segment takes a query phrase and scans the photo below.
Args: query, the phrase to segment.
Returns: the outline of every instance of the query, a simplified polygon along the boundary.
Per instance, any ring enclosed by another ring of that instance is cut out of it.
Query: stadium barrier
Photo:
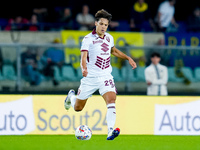
[[[6,43],[0,43],[0,48],[5,47],[13,48],[12,49],[14,53],[15,50],[16,54],[16,81],[15,91],[23,91],[24,86],[22,83],[21,64],[21,53],[24,49],[28,47],[36,48],[44,48],[46,49],[52,47],[63,49],[67,51],[67,55],[66,57],[68,61],[66,62],[72,64],[74,68],[77,68],[80,64],[80,45],[79,45],[75,43],[75,45],[59,44],[32,44],[14,43],[10,44]],[[185,55],[186,50],[188,50],[187,53],[192,53],[196,52],[199,54],[200,46],[194,47],[196,46],[140,46],[140,44],[136,46],[130,45],[120,46],[120,44],[118,44],[117,48],[118,48],[127,54],[130,55],[131,52],[135,53],[135,51],[140,50],[146,50],[150,52],[150,50],[160,50],[163,52],[166,50],[171,53],[173,52],[172,59],[170,58],[170,60],[174,60],[174,61],[170,62],[172,67],[173,65],[177,63],[178,64],[179,62],[181,66],[183,61],[179,61],[182,59],[189,60],[189,62],[198,66],[199,62],[199,56],[200,55],[196,55],[195,59],[194,57],[189,58]],[[132,91],[131,83],[131,79],[128,73],[126,75],[125,85],[124,89],[129,92]],[[111,59],[111,63],[113,67],[121,68],[123,63],[118,58],[116,59]],[[125,63],[126,72],[130,72],[129,71],[129,65],[127,60]],[[169,54],[162,54],[162,56],[166,56],[167,60],[168,58],[171,54],[167,55]],[[137,37],[143,37],[139,34],[134,36]],[[127,40],[130,38],[127,34]],[[184,56],[183,58],[183,54],[180,54],[181,52],[184,53]],[[139,43],[142,43],[141,40],[139,40]],[[193,78],[193,75],[189,75],[191,77]],[[176,58],[178,62],[175,62]],[[77,34],[77,38],[79,37]],[[186,65],[189,66],[191,65]]]
[[[106,106],[104,101],[101,96],[94,96],[88,100],[86,106],[82,112],[76,112],[72,109],[66,111],[63,104],[65,97],[64,95],[0,95],[0,135],[13,135],[36,134],[74,134],[75,128],[81,124],[87,124],[92,130],[93,134],[107,134],[106,117]],[[166,97],[146,96],[118,96],[116,105],[117,111],[117,118],[116,127],[120,127],[122,134],[132,134],[165,135],[200,135],[200,111],[199,107],[200,103],[200,97],[176,97],[170,96]]]

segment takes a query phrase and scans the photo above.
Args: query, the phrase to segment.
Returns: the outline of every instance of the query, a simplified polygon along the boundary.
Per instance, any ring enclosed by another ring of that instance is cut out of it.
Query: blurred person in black
[[[26,51],[21,54],[21,58],[22,70],[22,75],[27,78],[28,78],[28,81],[29,79],[31,85],[39,85],[41,82],[41,75],[38,70],[37,61],[37,56],[33,51],[33,49],[29,47]]]
[[[25,18],[20,15],[17,15],[14,19],[12,18],[8,20],[8,24],[5,29],[6,30],[27,30],[28,24],[28,19]]]
[[[34,13],[37,17],[39,23],[40,21],[42,23],[47,22],[48,18],[48,9],[46,8],[34,8],[33,11],[33,15]]]
[[[61,23],[64,23],[64,27],[63,25],[64,29],[73,29],[73,22],[72,13],[70,8],[66,8],[62,11],[62,15],[61,13],[60,17],[58,21]]]
[[[3,61],[3,59],[1,47],[0,48],[0,71],[2,71]]]
[[[144,1],[146,0],[137,0],[137,1],[133,6],[131,13],[130,25],[131,31],[143,31],[147,30],[147,28],[155,30],[155,26],[153,20],[152,20],[148,4]]]
[[[33,14],[31,17],[29,24],[29,31],[38,31],[39,29],[38,21],[37,16],[38,15]]]
[[[200,32],[200,7],[196,7],[193,12],[193,14],[191,14],[188,18],[187,22],[188,26],[188,31],[191,32]]]

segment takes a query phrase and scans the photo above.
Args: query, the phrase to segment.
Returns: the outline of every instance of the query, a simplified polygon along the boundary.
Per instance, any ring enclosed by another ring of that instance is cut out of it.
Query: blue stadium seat
[[[145,21],[141,24],[142,32],[152,32],[153,30],[151,27],[150,23],[148,22],[150,21]]]
[[[195,82],[196,81],[193,75],[192,69],[189,67],[184,67],[183,66],[182,71],[186,78],[187,77],[191,82]]]
[[[173,67],[168,67],[168,78],[169,82],[183,82],[183,78],[178,78],[175,73],[175,68]]]
[[[3,30],[5,30],[3,29],[7,26],[8,22],[8,19],[2,18],[0,18],[0,29]]]
[[[187,31],[187,26],[185,21],[179,21],[177,22],[179,26],[178,29],[178,31],[176,32],[183,33]]]
[[[121,72],[122,70],[122,77],[125,82],[127,78],[131,79],[129,80],[133,82],[136,81],[137,81],[135,74],[135,70],[134,70],[130,67],[129,66],[128,71],[126,67],[122,67]],[[128,73],[127,74],[127,72],[128,72]]]
[[[14,67],[11,65],[3,65],[2,69],[2,73],[4,78],[10,80],[16,80],[16,75]]]
[[[194,75],[196,80],[199,81],[200,81],[200,67],[196,67],[194,71]]]
[[[62,76],[64,80],[73,81],[77,81],[76,74],[75,76],[74,68],[71,66],[63,66],[62,69]]]
[[[119,22],[119,25],[116,29],[116,31],[130,31],[130,27],[128,21],[124,20],[117,21]]]
[[[0,80],[3,80],[4,79],[0,70]]]
[[[123,81],[122,76],[121,78],[120,70],[116,67],[112,67],[112,74],[113,76],[115,81]]]
[[[144,74],[145,70],[145,67],[137,67],[136,69],[136,73],[137,81],[145,81],[145,72]]]
[[[61,75],[59,67],[55,66],[54,67],[54,76],[55,80],[60,81],[64,80],[63,79]]]

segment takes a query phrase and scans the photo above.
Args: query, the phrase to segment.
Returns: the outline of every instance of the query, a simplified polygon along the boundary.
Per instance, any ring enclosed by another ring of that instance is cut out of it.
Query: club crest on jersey
[[[110,38],[108,37],[106,37],[106,39],[109,43],[110,42]]]

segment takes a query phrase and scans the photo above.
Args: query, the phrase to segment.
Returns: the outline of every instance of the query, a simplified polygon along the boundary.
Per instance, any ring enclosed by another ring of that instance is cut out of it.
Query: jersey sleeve
[[[84,51],[89,51],[90,41],[91,40],[87,37],[83,37],[85,38],[82,40],[81,48],[81,52]]]
[[[114,47],[114,39],[111,35],[111,48]]]

